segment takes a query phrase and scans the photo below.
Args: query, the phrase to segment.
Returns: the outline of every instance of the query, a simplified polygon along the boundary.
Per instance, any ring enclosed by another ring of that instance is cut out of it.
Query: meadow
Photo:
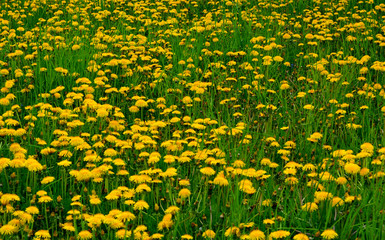
[[[385,239],[384,163],[385,159],[385,4],[379,0],[124,0],[6,0],[0,4],[0,240],[39,239],[87,240],[92,239],[182,239],[240,239],[244,240],[285,239],[303,240],[340,239]]]

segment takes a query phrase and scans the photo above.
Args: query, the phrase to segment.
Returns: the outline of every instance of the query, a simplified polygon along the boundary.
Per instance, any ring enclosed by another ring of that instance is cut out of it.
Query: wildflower
[[[212,230],[207,230],[201,235],[205,238],[209,238],[211,239],[215,238],[216,235],[214,231]]]
[[[165,215],[162,220],[162,221],[158,223],[158,229],[161,230],[165,229],[165,228],[167,229],[171,228],[172,224],[173,226],[172,214],[165,214]]]
[[[123,211],[125,212],[122,212],[116,215],[116,218],[120,221],[124,222],[128,221],[128,222],[135,219],[137,217],[134,214],[128,211]]]
[[[159,233],[154,233],[156,234],[151,235],[151,239],[161,239],[165,236],[164,235]]]
[[[0,228],[0,234],[3,235],[11,235],[17,232],[18,230],[19,229],[15,226],[8,224],[4,225]]]
[[[252,194],[256,192],[256,189],[252,186],[252,182],[249,180],[246,179],[242,180],[238,183],[239,187],[240,190],[248,194]]]
[[[35,172],[43,170],[43,166],[37,161],[35,160],[30,161],[27,165],[26,163],[26,165],[28,169],[28,171],[33,172]]]
[[[127,239],[131,237],[132,233],[132,231],[129,231],[125,229],[121,229],[117,231],[115,235],[117,237],[115,238],[122,239]]]
[[[327,199],[330,199],[334,196],[330,193],[325,191],[318,191],[314,193],[315,197],[316,200],[319,201],[323,201]]]
[[[21,221],[22,224],[28,223],[32,223],[34,220],[33,216],[31,214],[27,213],[24,213],[19,216],[19,217]]]
[[[131,106],[129,109],[130,112],[134,113],[139,112],[139,108],[136,106]]]
[[[200,168],[200,172],[205,175],[210,176],[214,175],[215,174],[215,170],[210,167],[205,167],[201,169]]]
[[[344,177],[339,177],[335,180],[337,184],[342,185],[346,184],[347,183],[347,179]]]
[[[59,166],[67,167],[71,165],[72,163],[73,162],[66,160],[64,160],[57,163],[58,167]]]
[[[191,191],[189,189],[185,188],[184,188],[182,189],[181,189],[178,195],[178,196],[182,198],[182,199],[187,198],[191,195]]]
[[[48,203],[52,201],[53,199],[49,196],[41,196],[38,200],[39,203]]]
[[[272,200],[271,199],[267,199],[263,201],[262,202],[262,206],[268,206],[266,207],[272,206]]]
[[[235,235],[234,234],[238,236],[240,235],[240,229],[237,227],[232,227],[228,228],[225,232],[225,236],[227,237],[231,235]]]
[[[312,202],[307,202],[309,203],[305,203],[302,207],[301,206],[302,210],[312,212],[318,210],[318,205],[316,203]]]
[[[360,146],[362,150],[369,153],[373,153],[374,151],[374,146],[372,144],[368,143],[365,143]]]
[[[51,238],[51,236],[48,230],[40,230],[36,232],[35,235],[36,237],[45,239],[50,238]]]
[[[148,106],[147,102],[141,99],[140,99],[136,101],[135,106],[140,108],[147,107]]]
[[[137,201],[134,205],[134,210],[139,210],[148,209],[149,207],[148,203],[143,200],[141,200]]]
[[[174,214],[178,212],[179,212],[180,208],[176,206],[172,206],[168,207],[165,211],[166,214],[170,213],[168,214]]]
[[[263,224],[267,225],[271,225],[275,223],[276,222],[272,219],[264,219],[263,222]]]
[[[326,229],[328,230],[323,231],[321,235],[322,238],[325,239],[334,239],[338,237],[338,234],[332,229]]]
[[[109,157],[113,157],[117,155],[118,153],[117,151],[111,148],[109,148],[104,151],[104,156]]]
[[[92,238],[92,233],[86,230],[84,230],[78,233],[78,238],[82,240],[87,240]]]
[[[5,158],[0,158],[0,172],[5,168],[9,166],[11,161],[9,160],[11,159]]]
[[[343,199],[342,199],[339,197],[333,197],[332,201],[332,205],[333,207],[336,206],[336,207],[344,205],[344,203]]]
[[[361,169],[361,167],[354,163],[346,163],[344,167],[345,172],[349,174],[357,174]]]
[[[37,214],[39,214],[39,209],[38,208],[34,206],[29,206],[31,207],[27,207],[25,211],[25,212],[36,215]]]
[[[185,234],[181,236],[181,239],[186,240],[191,240],[194,238],[192,236],[188,234]]]
[[[285,90],[290,88],[290,85],[288,84],[282,84],[280,87],[281,90]]]
[[[264,240],[265,238],[265,234],[260,230],[252,230],[254,231],[250,232],[249,237],[250,240]]]
[[[272,232],[269,236],[274,239],[286,238],[287,237],[291,234],[289,233],[291,232],[283,230],[280,230]]]
[[[229,184],[228,180],[224,177],[224,175],[223,170],[222,172],[218,173],[218,175],[214,178],[213,183],[217,185],[224,186],[228,186]]]
[[[41,182],[41,184],[45,185],[46,184],[53,182],[55,178],[51,176],[47,176],[49,177],[45,177]]]
[[[43,190],[40,190],[36,192],[36,195],[40,197],[43,196],[47,195],[47,192]]]
[[[298,234],[296,234],[293,238],[293,240],[309,240],[309,238],[306,234],[300,233]]]
[[[144,191],[149,192],[151,192],[151,188],[146,184],[145,183],[141,184],[134,190],[138,193],[140,193]]]
[[[289,185],[294,185],[298,184],[299,180],[295,177],[289,177],[285,179],[285,183],[287,183]]]
[[[360,171],[360,175],[363,176],[365,176],[369,174],[370,170],[367,168],[362,168]]]
[[[190,181],[187,179],[183,179],[179,181],[179,185],[184,186],[189,186],[190,185]]]

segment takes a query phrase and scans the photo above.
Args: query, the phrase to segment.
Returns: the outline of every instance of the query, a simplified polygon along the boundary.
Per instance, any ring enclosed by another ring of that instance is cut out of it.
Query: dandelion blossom
[[[279,239],[288,237],[290,234],[290,232],[289,231],[281,230],[277,230],[279,231],[275,231],[270,234],[270,237],[274,239]]]
[[[316,203],[312,202],[307,202],[309,203],[305,203],[302,207],[301,206],[302,210],[312,212],[318,210],[318,205]]]
[[[4,225],[0,228],[0,234],[3,235],[13,235],[11,234],[16,233],[18,228],[15,226],[8,224]]]
[[[324,231],[323,232],[321,235],[323,239],[334,239],[338,237],[338,234],[332,229],[328,229]]]
[[[51,236],[48,230],[40,230],[36,232],[35,235],[36,237],[46,239],[51,238]]]
[[[215,238],[216,235],[214,231],[212,230],[207,230],[201,235],[205,238],[209,238],[211,239]]]
[[[302,233],[298,233],[300,234],[296,234],[293,238],[293,240],[309,240],[309,237],[306,235]]]
[[[42,184],[44,185],[52,182],[56,179],[54,177],[50,176],[46,177],[41,181],[41,185]]]
[[[132,231],[129,231],[125,229],[120,229],[122,230],[118,230],[115,235],[117,237],[115,238],[122,239],[127,239],[131,237],[132,233]]]
[[[194,238],[192,236],[188,234],[185,234],[181,236],[181,239],[186,240],[191,240]]]
[[[252,230],[254,231],[250,232],[249,237],[250,240],[263,240],[265,239],[265,235],[264,232],[263,232],[260,230]]]
[[[139,210],[148,209],[149,207],[148,203],[147,202],[143,200],[141,200],[137,201],[134,205],[134,210]]]
[[[357,174],[361,169],[362,168],[358,165],[354,163],[347,163],[346,165],[345,163],[344,169],[346,173],[351,174]]]
[[[187,198],[191,195],[191,191],[189,189],[185,188],[184,188],[182,189],[181,189],[178,195],[178,196],[182,198],[182,199]]]
[[[84,230],[78,233],[78,235],[79,239],[83,240],[87,240],[92,238],[92,233],[88,232],[90,231]]]

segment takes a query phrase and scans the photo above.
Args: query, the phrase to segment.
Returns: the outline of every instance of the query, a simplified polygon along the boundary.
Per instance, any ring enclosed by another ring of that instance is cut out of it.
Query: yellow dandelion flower
[[[214,177],[213,183],[217,185],[224,186],[228,186],[229,184],[228,180],[225,177],[223,171],[219,173],[218,174],[215,178]]]
[[[190,181],[187,179],[183,179],[179,181],[179,185],[184,186],[189,186],[190,185]]]
[[[316,203],[312,202],[307,202],[309,203],[306,203],[300,208],[305,211],[312,212],[318,210],[318,205]]]
[[[40,230],[36,232],[35,235],[36,237],[40,238],[47,239],[51,238],[51,236],[48,230]]]
[[[56,179],[54,177],[50,176],[46,177],[41,181],[41,185],[42,184],[44,185],[52,182]]]
[[[274,239],[279,239],[288,237],[290,234],[290,232],[288,231],[283,230],[280,230],[272,232],[269,236]]]
[[[78,233],[78,238],[82,240],[87,240],[92,238],[92,233],[86,230],[84,230]]]
[[[354,163],[346,163],[344,167],[345,172],[349,174],[357,174],[361,169],[362,168],[358,165]]]
[[[36,192],[36,195],[40,197],[47,195],[47,192],[43,190],[40,190]]]
[[[310,104],[308,104],[303,107],[303,108],[307,110],[313,110],[314,108],[314,106]]]
[[[339,197],[333,197],[332,202],[332,204],[333,208],[334,206],[338,207],[344,205],[344,203],[343,199],[342,199]]]
[[[265,235],[264,232],[263,232],[260,230],[254,230],[250,232],[249,237],[250,240],[263,240],[265,239]]]
[[[360,175],[363,176],[365,176],[369,174],[370,170],[367,168],[362,168],[360,171]]]
[[[149,106],[148,105],[148,104],[145,100],[141,99],[140,99],[136,101],[135,106],[141,108]]]
[[[151,235],[151,239],[161,239],[165,236],[164,235],[159,233],[154,233],[156,234]]]
[[[323,231],[321,235],[322,238],[325,239],[334,239],[338,237],[338,234],[332,229],[328,229],[324,231]]]
[[[333,197],[334,196],[330,193],[325,191],[318,191],[314,193],[315,199],[318,201],[323,201],[328,199],[332,199]]]
[[[214,175],[215,174],[215,170],[210,167],[205,167],[201,169],[200,168],[200,172],[205,175],[210,176]]]
[[[189,189],[185,188],[184,188],[180,190],[178,196],[182,198],[183,199],[187,198],[191,195],[191,191]]]
[[[174,214],[180,211],[180,208],[176,206],[172,206],[168,207],[165,211],[166,214]]]
[[[136,106],[131,106],[129,109],[130,112],[134,113],[139,112],[139,108]]]
[[[54,200],[49,196],[43,196],[39,198],[38,201],[40,203],[48,203]]]
[[[335,180],[337,184],[342,185],[346,184],[347,183],[347,179],[344,177],[339,177]]]
[[[149,206],[147,202],[143,200],[141,200],[137,201],[134,205],[134,210],[138,210],[149,209]]]
[[[191,240],[194,238],[192,236],[188,234],[185,234],[181,236],[181,239],[184,240]]]
[[[3,235],[11,235],[17,232],[18,230],[19,229],[15,226],[8,224],[4,225],[0,228],[0,234]]]
[[[285,83],[281,85],[280,88],[281,90],[285,90],[290,88],[290,85]]]
[[[293,240],[309,240],[309,238],[306,234],[300,233],[298,234],[296,234],[293,238]]]
[[[210,230],[205,230],[207,231],[203,232],[202,236],[205,238],[209,238],[211,239],[215,238],[216,234],[214,231],[209,229]]]
[[[127,239],[131,237],[132,233],[132,231],[129,231],[125,229],[121,229],[117,231],[115,235],[117,237],[115,238],[122,239]]]
[[[125,222],[129,221],[128,222],[135,219],[137,217],[134,214],[128,211],[123,211],[125,212],[122,212],[116,215],[116,218],[120,221]]]
[[[161,230],[165,229],[165,228],[167,229],[171,228],[172,224],[173,226],[172,214],[165,214],[165,215],[162,220],[162,221],[158,223],[158,229]]]
[[[374,146],[370,143],[365,143],[360,146],[362,150],[369,153],[373,153],[374,151]]]
[[[104,151],[104,156],[109,157],[113,157],[117,155],[118,153],[117,151],[111,148],[109,148]]]
[[[34,215],[39,214],[39,210],[38,208],[34,206],[29,206],[31,207],[27,207],[25,211],[26,212]]]
[[[232,227],[228,228],[225,232],[225,236],[227,237],[233,235],[240,236],[240,229],[237,227]]]

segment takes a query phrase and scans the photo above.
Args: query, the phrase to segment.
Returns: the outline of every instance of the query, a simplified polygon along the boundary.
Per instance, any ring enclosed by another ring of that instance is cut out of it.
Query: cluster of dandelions
[[[252,239],[384,239],[384,223],[383,185],[385,152],[383,132],[385,107],[383,103],[385,95],[383,74],[385,65],[382,58],[385,44],[383,14],[385,6],[377,1],[311,1],[306,6],[300,1],[213,1],[167,0],[155,2],[146,0],[50,1],[9,1],[1,4],[0,77],[0,237],[6,239]]]

